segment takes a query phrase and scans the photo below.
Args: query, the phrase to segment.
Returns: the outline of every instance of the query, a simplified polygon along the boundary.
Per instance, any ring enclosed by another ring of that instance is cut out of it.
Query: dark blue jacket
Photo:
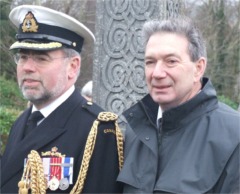
[[[1,161],[1,193],[18,193],[18,183],[21,179],[23,171],[24,160],[30,152],[32,150],[36,150],[39,154],[43,152],[49,151],[56,146],[61,153],[74,158],[74,167],[73,182],[75,183],[78,176],[86,141],[90,130],[99,113],[103,110],[96,105],[89,105],[76,89],[73,94],[62,104],[56,109],[31,133],[25,139],[21,140],[21,139],[27,119],[31,111],[31,108],[26,110],[17,120],[11,129],[7,145]],[[113,122],[101,122],[98,128],[98,132],[95,147],[90,163],[87,176],[83,190],[83,193],[117,193],[121,192],[121,185],[116,183],[116,178],[119,172],[119,167],[116,140],[116,135],[112,132],[107,133],[103,131],[106,129],[115,129]],[[72,184],[68,190],[63,191],[59,190],[53,191],[47,190],[47,193],[69,193],[73,186]]]

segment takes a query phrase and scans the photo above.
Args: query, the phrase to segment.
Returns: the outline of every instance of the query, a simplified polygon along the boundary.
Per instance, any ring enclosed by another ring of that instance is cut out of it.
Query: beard
[[[51,100],[52,96],[51,92],[50,92],[43,87],[26,87],[22,86],[20,88],[25,99],[26,99],[31,102],[31,103],[35,105],[39,105],[44,104],[50,100]]]

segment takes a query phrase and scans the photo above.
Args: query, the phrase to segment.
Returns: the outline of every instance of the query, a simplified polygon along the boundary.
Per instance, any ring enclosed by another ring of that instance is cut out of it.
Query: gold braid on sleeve
[[[27,163],[26,163],[22,177],[18,184],[19,190],[18,194],[28,194],[28,190],[31,189],[31,193],[34,194],[46,194],[47,185],[47,181],[44,176],[44,172],[42,160],[37,151],[32,150],[28,156]]]
[[[81,165],[79,174],[76,183],[70,193],[71,194],[79,194],[83,191],[84,182],[86,178],[90,160],[93,152],[96,140],[97,134],[98,124],[99,126],[100,121],[107,122],[111,121],[115,121],[116,138],[117,144],[118,155],[119,163],[119,169],[121,169],[123,165],[124,158],[123,157],[123,136],[121,130],[118,125],[117,120],[118,116],[116,114],[109,112],[100,112],[98,116],[97,120],[95,120],[88,136],[85,148]]]

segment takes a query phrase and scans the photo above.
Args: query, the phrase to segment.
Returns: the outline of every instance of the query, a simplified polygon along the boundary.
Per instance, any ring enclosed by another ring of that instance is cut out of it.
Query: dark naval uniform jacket
[[[240,163],[240,146],[240,114],[228,106],[218,101],[215,91],[210,81],[206,78],[204,78],[201,92],[188,101],[176,107],[163,112],[160,129],[157,129],[156,125],[158,106],[152,99],[149,94],[132,107],[124,112],[125,117],[130,125],[126,130],[125,139],[125,151],[124,165],[117,180],[124,183],[124,193],[135,193],[139,194],[160,193],[181,193],[192,194],[215,193],[240,193],[239,187]]]
[[[96,105],[89,105],[76,89],[71,96],[63,103],[58,107],[34,129],[34,132],[30,133],[26,138],[22,139],[25,125],[31,112],[31,108],[27,109],[16,121],[12,127],[6,148],[1,160],[1,193],[18,193],[18,183],[21,179],[23,172],[24,162],[31,150],[36,150],[39,154],[43,152],[50,151],[53,147],[57,147],[59,152],[66,155],[66,157],[73,157],[74,161],[73,184],[67,190],[63,191],[58,189],[55,191],[47,190],[47,193],[70,193],[77,179],[79,172],[85,146],[88,135],[91,128],[99,113],[103,110]],[[121,193],[121,185],[115,181],[119,171],[119,166],[116,139],[116,135],[112,129],[114,129],[114,122],[101,122],[98,127],[98,132],[95,146],[90,163],[86,179],[82,193]]]

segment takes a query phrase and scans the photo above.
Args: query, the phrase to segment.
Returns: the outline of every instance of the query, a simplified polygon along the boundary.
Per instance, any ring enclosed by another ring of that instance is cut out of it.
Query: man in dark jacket
[[[238,112],[218,101],[214,87],[208,78],[203,77],[206,68],[207,58],[204,42],[199,31],[189,19],[184,18],[161,21],[149,21],[143,27],[143,34],[145,46],[145,73],[149,94],[132,107],[123,113],[129,124],[126,131],[125,148],[125,159],[123,168],[118,177],[118,181],[124,183],[124,193],[195,193],[239,193],[239,167],[240,117]]]
[[[34,193],[110,193],[118,193],[122,191],[121,184],[115,182],[122,162],[122,144],[121,133],[115,122],[117,118],[115,114],[102,112],[101,108],[91,102],[87,102],[76,89],[74,85],[80,72],[81,60],[80,51],[85,44],[93,44],[95,39],[91,31],[78,21],[67,15],[48,8],[37,6],[23,5],[13,9],[9,15],[10,19],[18,28],[17,41],[9,48],[16,51],[14,58],[17,65],[17,74],[19,86],[25,98],[33,104],[16,120],[11,130],[6,148],[1,160],[1,193],[28,193],[28,190]],[[28,118],[36,112],[40,115],[35,127],[30,128]]]

